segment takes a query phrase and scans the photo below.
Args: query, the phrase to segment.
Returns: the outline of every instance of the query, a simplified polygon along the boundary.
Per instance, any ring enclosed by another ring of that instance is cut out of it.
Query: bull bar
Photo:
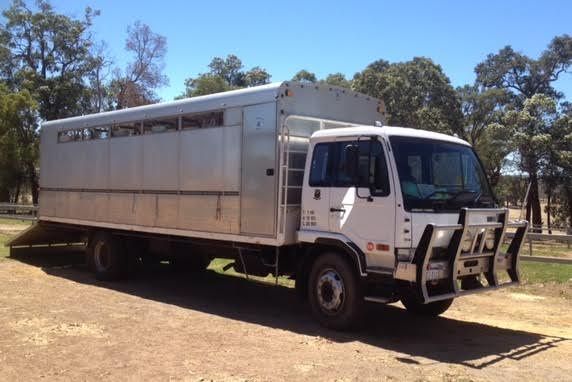
[[[528,227],[528,221],[509,222],[509,211],[505,208],[477,209],[463,208],[460,212],[458,224],[450,225],[428,224],[425,229],[411,260],[407,261],[398,261],[394,273],[395,279],[412,283],[423,303],[427,303],[500,288],[520,283],[519,264],[519,253],[524,242]],[[437,236],[452,232],[451,239],[447,247],[435,248],[434,243]],[[479,282],[463,288],[462,280],[474,276],[480,279],[483,274],[488,285],[484,286]],[[471,217],[480,215],[496,216],[496,221],[469,224]],[[501,250],[508,229],[517,229],[505,253]],[[494,234],[494,244],[490,250],[485,249],[485,243],[491,232]],[[498,271],[507,271],[510,281],[499,281]],[[470,241],[470,250],[462,251],[464,241]],[[434,256],[439,250],[447,256]]]

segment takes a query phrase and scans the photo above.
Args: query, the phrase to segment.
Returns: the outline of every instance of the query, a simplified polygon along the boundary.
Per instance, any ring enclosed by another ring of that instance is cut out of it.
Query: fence
[[[5,203],[0,203],[0,218],[19,220],[26,220],[33,221],[37,219],[37,213],[38,209],[37,205],[24,205]]]
[[[521,260],[551,263],[572,264],[572,258],[540,256],[534,256],[534,249],[533,242],[545,242],[554,241],[567,244],[567,248],[570,249],[572,242],[572,235],[566,234],[552,234],[529,232],[527,236],[529,254],[525,255],[521,254]],[[4,218],[18,220],[23,220],[36,221],[38,209],[37,205],[23,205],[4,203],[0,203],[0,218]],[[510,239],[515,235],[511,232],[507,232],[506,237]],[[547,227],[541,227],[546,231]]]
[[[529,232],[526,237],[528,244],[528,255],[525,255],[521,252],[520,260],[553,263],[572,264],[572,258],[557,257],[549,256],[534,256],[534,249],[533,242],[554,242],[565,243],[568,249],[571,249],[572,239],[572,235],[556,234],[548,234]],[[514,237],[514,232],[507,232],[505,237],[510,238]]]

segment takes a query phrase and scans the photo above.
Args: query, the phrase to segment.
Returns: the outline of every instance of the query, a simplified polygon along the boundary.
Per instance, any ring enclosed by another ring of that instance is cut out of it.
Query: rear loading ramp
[[[76,247],[85,245],[86,239],[86,230],[71,226],[39,221],[20,233],[4,245],[12,249],[27,248],[53,247],[56,246],[72,246]]]

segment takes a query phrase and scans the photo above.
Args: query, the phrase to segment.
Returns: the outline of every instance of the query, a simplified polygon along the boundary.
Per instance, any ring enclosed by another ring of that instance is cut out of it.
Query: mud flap
[[[407,281],[414,284],[420,298],[426,303],[458,297],[463,295],[495,289],[520,283],[519,264],[519,254],[528,229],[528,221],[508,222],[508,209],[475,209],[463,208],[460,214],[458,224],[452,225],[428,224],[425,229],[411,261],[398,261],[394,274],[397,280]],[[437,235],[452,235],[447,248],[437,248],[433,245]],[[506,251],[501,250],[508,229],[516,229],[516,232]],[[496,216],[496,221],[468,224],[480,215]],[[502,272],[506,272],[509,281],[500,280],[498,275]],[[485,278],[487,286],[480,283],[480,277]],[[465,283],[461,281],[469,279],[475,281]],[[488,239],[490,245],[485,245]]]

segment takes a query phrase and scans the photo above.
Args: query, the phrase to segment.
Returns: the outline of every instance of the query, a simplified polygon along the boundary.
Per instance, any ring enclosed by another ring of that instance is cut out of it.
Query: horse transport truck
[[[527,231],[527,221],[510,221],[507,209],[499,208],[475,150],[464,140],[448,135],[411,128],[385,126],[384,102],[359,93],[327,85],[285,82],[181,100],[46,122],[41,127],[39,212],[37,223],[7,244],[14,248],[84,242],[87,263],[99,279],[114,280],[125,277],[130,263],[137,262],[170,261],[191,271],[204,271],[213,257],[233,259],[233,270],[246,275],[284,277],[295,280],[296,291],[307,300],[314,316],[323,326],[346,330],[362,320],[366,302],[389,304],[400,300],[409,312],[422,315],[438,315],[445,311],[455,298],[519,283],[519,253]],[[507,231],[515,232],[508,243]]]

